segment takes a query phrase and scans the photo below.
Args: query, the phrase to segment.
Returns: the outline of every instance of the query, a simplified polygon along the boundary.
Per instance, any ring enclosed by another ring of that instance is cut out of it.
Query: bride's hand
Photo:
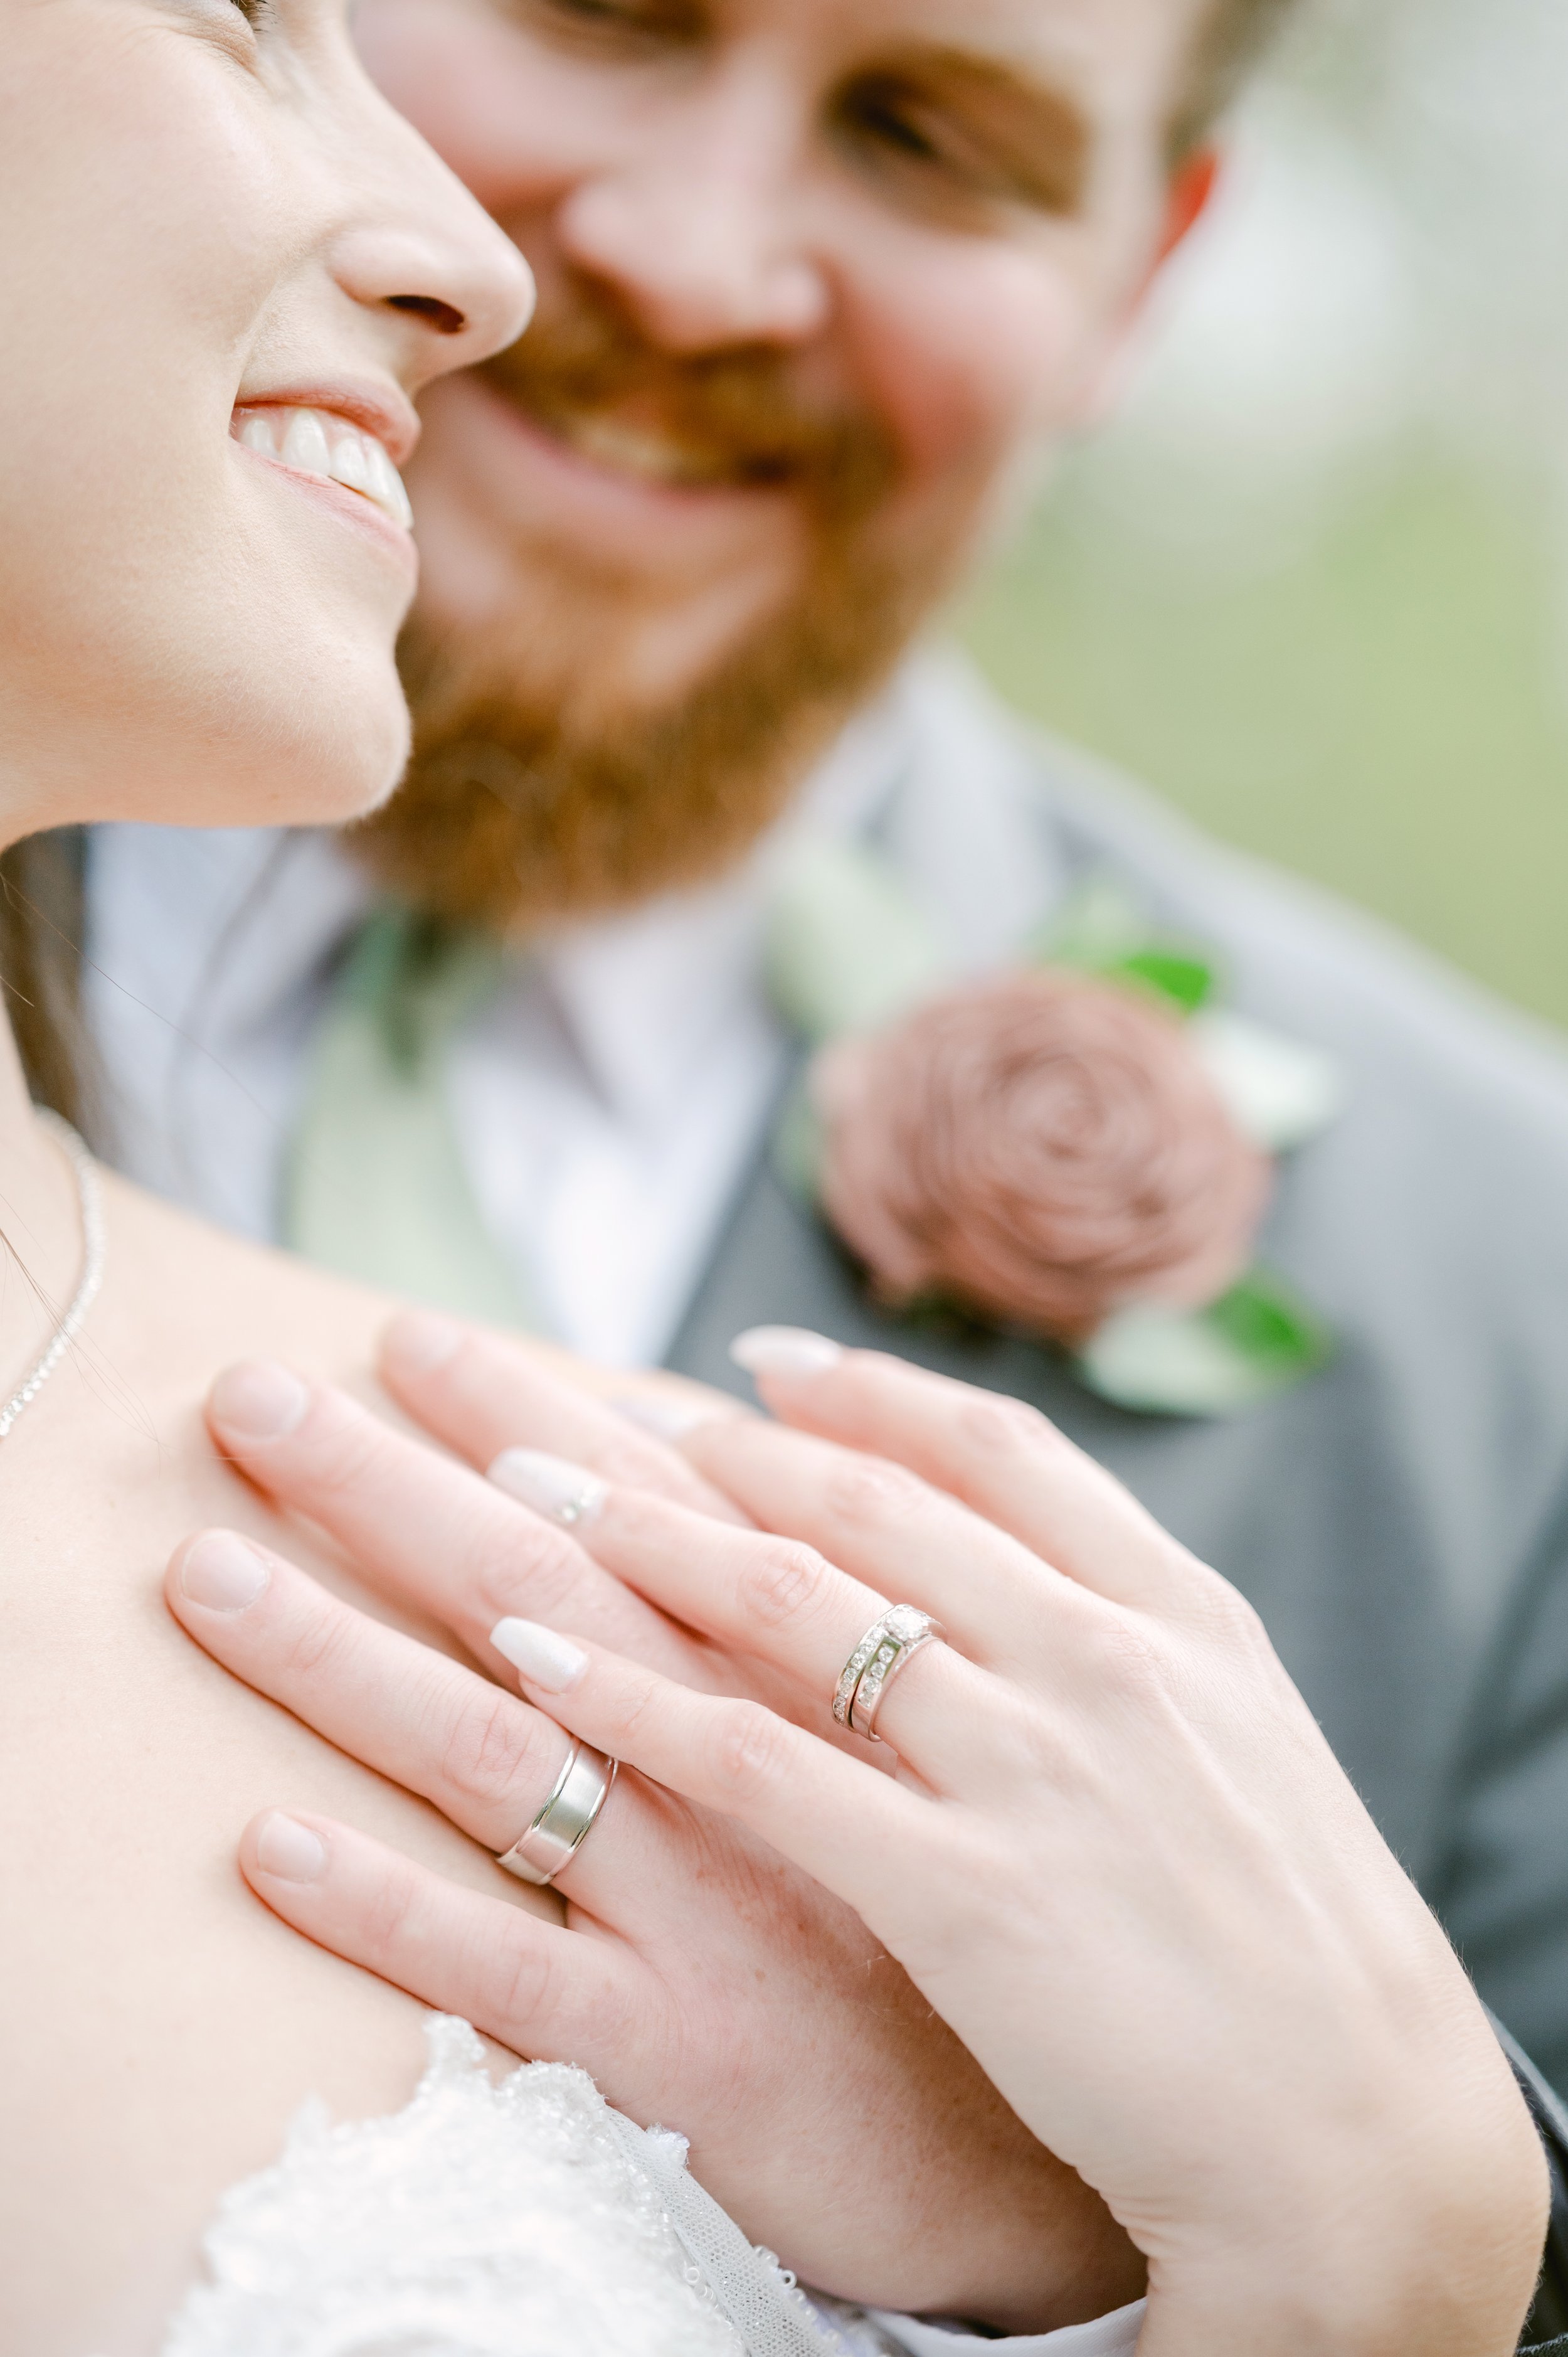
[[[647,1491],[611,1486],[575,1527],[599,1564],[677,1620],[789,1675],[820,1711],[857,1641],[890,1601],[921,1607],[947,1629],[886,1684],[877,1727],[902,1763],[897,1779],[761,1705],[694,1691],[584,1636],[574,1659],[517,1620],[497,1631],[531,1698],[565,1727],[706,1808],[727,1813],[856,1909],[1037,2136],[1097,2187],[1149,2259],[1151,2307],[1140,2356],[1500,2357],[1512,2350],[1531,2295],[1545,2229],[1545,2171],[1535,2135],[1483,2012],[1442,1933],[1378,1835],[1246,1604],[1030,1409],[817,1338],[772,1336],[750,1360],[784,1428],[740,1416],[698,1425],[682,1442],[689,1462],[761,1527],[726,1523]]]
[[[674,2126],[691,2137],[693,2171],[746,2228],[819,2287],[872,2305],[958,2312],[1014,2330],[1079,2320],[1137,2296],[1139,2258],[1081,2181],[1040,2148],[854,1913],[748,1832],[625,1773],[560,1885],[568,1929],[508,1902],[518,1887],[498,1872],[493,1900],[456,1887],[344,1825],[317,1818],[257,1820],[242,1845],[243,1871],[267,1905],[308,1936],[532,2057],[579,2061],[635,2119]],[[248,1368],[220,1381],[210,1412],[221,1447],[274,1499],[321,1523],[384,1592],[455,1633],[473,1658],[510,1678],[487,1631],[509,1611],[581,1629],[710,1689],[734,1675],[725,1657],[604,1572],[567,1535],[453,1461],[399,1436],[338,1393],[307,1390],[280,1369]],[[228,1534],[208,1534],[177,1551],[166,1583],[171,1609],[214,1658],[348,1752],[430,1801],[487,1851],[505,1850],[549,1793],[567,1748],[557,1726],[486,1676],[357,1611],[280,1557]],[[406,1402],[491,1454],[500,1437],[546,1438],[693,1507],[728,1510],[681,1458],[586,1396],[542,1382],[520,1354],[475,1336],[438,1369],[416,1348],[425,1325],[395,1328],[386,1372]],[[229,1607],[202,1601],[203,1577],[231,1583]],[[785,1692],[779,1674],[741,1690]]]

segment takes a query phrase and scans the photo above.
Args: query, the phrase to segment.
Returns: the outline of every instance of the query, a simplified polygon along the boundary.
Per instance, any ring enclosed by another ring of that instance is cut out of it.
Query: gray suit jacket
[[[887,1350],[1037,1404],[1249,1597],[1388,1838],[1444,1921],[1489,2005],[1557,2086],[1568,2088],[1568,1063],[1544,1039],[1366,921],[1198,838],[1077,757],[1028,737],[961,676],[929,677],[917,693],[908,770],[880,825],[885,843],[972,964],[1001,962],[1066,877],[1110,868],[1173,928],[1220,951],[1237,1007],[1335,1054],[1349,1081],[1348,1111],[1284,1168],[1263,1251],[1337,1328],[1341,1345],[1332,1367],[1275,1403],[1232,1422],[1175,1421],[1124,1414],[1086,1394],[1047,1351],[1009,1338],[937,1338],[876,1310],[832,1241],[757,1160],[671,1356],[671,1365],[712,1383],[743,1389],[725,1353],[731,1335],[754,1322],[793,1322]]]

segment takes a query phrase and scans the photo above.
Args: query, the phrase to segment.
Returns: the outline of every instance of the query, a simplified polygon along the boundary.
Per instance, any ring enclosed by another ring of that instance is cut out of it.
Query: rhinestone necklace
[[[71,1164],[77,1183],[83,1245],[82,1266],[76,1291],[45,1350],[12,1396],[0,1408],[0,1441],[4,1440],[59,1365],[82,1325],[102,1282],[107,1243],[99,1176],[87,1148],[74,1129],[54,1114],[40,1108],[36,1117],[53,1133]]]

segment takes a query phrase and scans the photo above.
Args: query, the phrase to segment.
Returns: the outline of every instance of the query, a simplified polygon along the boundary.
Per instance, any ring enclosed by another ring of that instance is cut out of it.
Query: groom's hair
[[[1173,162],[1178,163],[1204,141],[1235,97],[1243,80],[1287,15],[1297,7],[1300,0],[1214,0],[1198,34],[1169,127],[1169,148]]]

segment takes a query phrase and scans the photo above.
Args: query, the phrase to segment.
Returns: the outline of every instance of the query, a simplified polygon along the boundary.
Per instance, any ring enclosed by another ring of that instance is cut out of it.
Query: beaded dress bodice
[[[799,2357],[886,2345],[877,2335],[840,2337],[685,2173],[683,2139],[638,2128],[610,2109],[585,2072],[564,2064],[522,2064],[497,2085],[489,2076],[479,2039],[465,2021],[434,2016],[426,2026],[431,2059],[413,2099],[397,2115],[338,2125],[315,2102],[301,2110],[279,2161],[227,2193],[202,2240],[203,2278],[186,2295],[159,2357]]]

